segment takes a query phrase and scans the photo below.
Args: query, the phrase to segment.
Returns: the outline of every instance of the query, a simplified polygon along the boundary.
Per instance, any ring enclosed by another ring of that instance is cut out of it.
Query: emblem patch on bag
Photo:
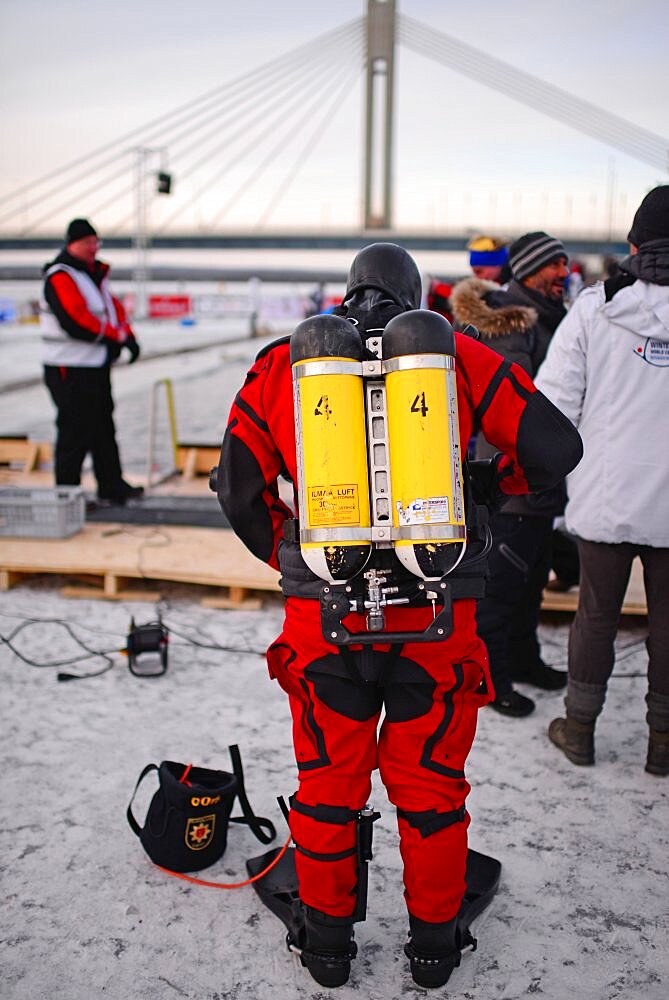
[[[216,816],[215,818],[215,814],[188,818],[185,833],[185,841],[188,848],[195,851],[202,850],[211,844],[213,838]]]

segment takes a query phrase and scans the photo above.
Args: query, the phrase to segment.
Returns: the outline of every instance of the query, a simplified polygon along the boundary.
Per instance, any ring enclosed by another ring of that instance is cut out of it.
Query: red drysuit
[[[223,445],[218,477],[218,496],[234,530],[254,554],[282,571],[286,608],[284,630],[268,651],[269,672],[289,695],[300,787],[291,802],[290,825],[294,837],[301,900],[309,906],[332,916],[349,917],[356,907],[356,815],[369,799],[372,769],[378,767],[390,800],[396,806],[408,912],[427,922],[448,921],[457,913],[464,893],[468,818],[464,806],[469,787],[463,770],[475,733],[477,711],[492,695],[485,647],[476,634],[475,599],[455,599],[453,632],[445,641],[342,648],[329,644],[322,636],[319,604],[305,565],[299,568],[299,550],[283,541],[284,520],[295,516],[279,498],[276,478],[282,473],[296,483],[297,476],[289,345],[284,339],[260,353],[233,405]],[[525,372],[475,340],[456,333],[456,369],[462,454],[475,427],[505,455],[499,464],[501,490],[509,494],[544,488],[558,481],[580,458],[580,441],[571,424],[538,392]],[[432,619],[432,608],[399,606],[386,609],[386,629],[422,631]],[[343,623],[353,632],[364,628],[364,615],[348,614]],[[386,712],[377,736],[382,707]]]

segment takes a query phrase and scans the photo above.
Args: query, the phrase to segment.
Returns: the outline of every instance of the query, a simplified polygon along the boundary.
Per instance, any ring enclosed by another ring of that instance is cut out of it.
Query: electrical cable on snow
[[[94,650],[87,646],[72,630],[72,625],[91,631],[95,631],[88,626],[59,618],[23,618],[19,625],[8,636],[0,635],[0,641],[4,644],[21,660],[28,665],[39,668],[71,666],[75,663],[97,656],[103,657],[108,663],[101,671],[83,675],[72,675],[62,679],[82,679],[102,675],[114,666],[111,655],[124,652],[124,646],[106,650]],[[62,626],[86,653],[69,659],[39,662],[31,659],[15,647],[12,640],[29,625],[52,624]],[[206,650],[264,657],[267,650],[247,647],[237,647],[219,643],[207,636],[208,641],[204,642],[185,633],[163,617],[157,604],[156,613],[171,634],[184,641],[175,645],[188,646]],[[645,645],[645,640],[638,640],[615,650],[615,663],[617,664],[637,654]],[[618,673],[614,671],[611,675],[612,679],[627,679],[644,678],[648,675],[644,672]],[[547,664],[553,668],[567,667],[567,661]],[[3,617],[15,618],[20,616],[0,612]],[[558,646],[554,641],[547,640],[546,645]]]
[[[73,630],[73,624],[62,618],[24,618],[7,636],[0,634],[0,643],[6,645],[17,658],[28,665],[39,669],[70,666],[95,657],[102,657],[107,663],[101,670],[81,675],[59,674],[58,679],[62,681],[76,679],[83,679],[99,676],[113,668],[115,662],[111,657],[115,654],[125,653],[125,646],[119,646],[109,649],[101,650],[91,649]],[[85,653],[63,659],[43,661],[34,660],[19,650],[13,642],[16,636],[29,627],[44,624],[57,625],[63,628]],[[214,642],[202,642],[173,628],[169,622],[162,620],[169,632],[184,640],[180,645],[244,655],[265,656],[266,650],[262,650],[245,647],[236,647]]]
[[[8,636],[0,635],[0,641],[4,644],[21,660],[28,665],[38,668],[44,668],[70,666],[74,664],[93,657],[101,657],[108,663],[103,669],[94,673],[81,676],[98,676],[112,668],[114,663],[110,656],[121,651],[118,647],[107,650],[95,650],[86,645],[80,637],[75,634],[70,624],[65,619],[24,619]],[[24,654],[14,645],[13,640],[16,636],[30,626],[47,623],[61,626],[81,648],[85,650],[85,654],[65,659],[38,662],[28,657]]]

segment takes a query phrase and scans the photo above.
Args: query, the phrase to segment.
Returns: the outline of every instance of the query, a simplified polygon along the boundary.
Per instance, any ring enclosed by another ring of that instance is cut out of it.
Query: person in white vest
[[[608,681],[615,664],[614,642],[633,560],[638,555],[642,564],[648,611],[648,685],[646,699],[649,734],[646,772],[662,776],[669,774],[669,462],[667,455],[669,426],[669,184],[651,189],[637,210],[628,237],[631,251],[615,276],[583,290],[554,335],[535,384],[576,425],[584,442],[584,456],[567,480],[566,527],[578,538],[581,572],[578,609],[570,631],[566,717],[552,720],[548,737],[574,765],[594,764],[594,724],[604,705]]]
[[[129,352],[131,364],[139,357],[140,349],[120,301],[112,295],[108,281],[109,265],[96,258],[100,242],[96,231],[87,219],[78,218],[71,221],[67,229],[64,247],[55,259],[45,266],[41,329],[43,348],[44,379],[57,409],[55,456],[56,485],[79,485],[83,460],[91,453],[99,500],[123,504],[128,500],[140,498],[144,488],[130,485],[123,479],[114,423],[110,368],[125,347]]]

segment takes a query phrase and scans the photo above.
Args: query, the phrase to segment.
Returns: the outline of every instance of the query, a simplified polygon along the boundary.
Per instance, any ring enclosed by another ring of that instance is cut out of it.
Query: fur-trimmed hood
[[[475,278],[468,278],[459,282],[453,289],[450,299],[456,324],[463,327],[468,324],[475,326],[483,336],[489,338],[507,335],[514,332],[524,332],[530,329],[537,323],[539,313],[533,308],[520,305],[511,305],[493,308],[484,300],[488,294],[501,292],[499,286],[493,282]]]

